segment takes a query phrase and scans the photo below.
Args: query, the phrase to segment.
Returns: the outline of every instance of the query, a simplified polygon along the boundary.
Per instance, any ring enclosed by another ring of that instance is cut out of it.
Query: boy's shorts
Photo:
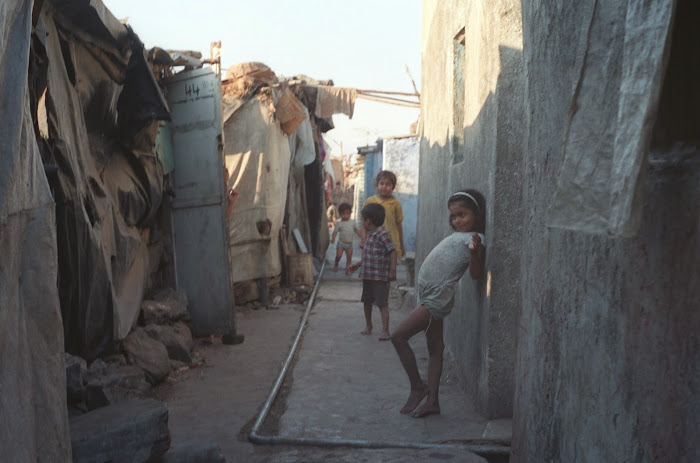
[[[344,249],[342,250],[352,249],[353,245],[353,243],[352,242],[348,243],[343,242],[339,240],[337,243],[337,249]]]
[[[371,303],[376,305],[379,307],[388,307],[388,290],[389,282],[387,281],[371,280],[363,279],[363,290],[361,300],[364,303]]]

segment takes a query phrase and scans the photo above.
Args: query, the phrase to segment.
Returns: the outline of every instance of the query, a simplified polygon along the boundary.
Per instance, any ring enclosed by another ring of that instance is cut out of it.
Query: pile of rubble
[[[212,443],[183,443],[171,447],[166,404],[153,399],[152,387],[164,381],[173,372],[201,366],[205,360],[193,356],[193,339],[188,323],[187,301],[185,295],[170,289],[155,294],[152,299],[142,301],[138,325],[114,350],[113,354],[94,360],[88,365],[85,359],[65,353],[67,393],[70,416],[71,440],[74,462],[104,461],[223,462],[224,458],[218,446]]]
[[[84,359],[66,353],[67,396],[71,414],[74,415],[129,399],[151,397],[151,387],[163,381],[172,370],[199,365],[192,358],[193,343],[192,334],[188,324],[187,300],[184,294],[168,289],[153,296],[152,300],[143,300],[138,325],[119,345],[115,353],[91,362],[89,367]]]

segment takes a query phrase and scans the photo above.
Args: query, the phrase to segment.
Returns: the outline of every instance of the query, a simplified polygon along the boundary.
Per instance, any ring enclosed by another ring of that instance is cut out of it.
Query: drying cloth
[[[327,118],[337,113],[341,113],[346,114],[351,119],[353,115],[355,102],[357,94],[356,89],[350,88],[343,88],[327,86],[325,87],[318,87],[315,114],[317,118]]]

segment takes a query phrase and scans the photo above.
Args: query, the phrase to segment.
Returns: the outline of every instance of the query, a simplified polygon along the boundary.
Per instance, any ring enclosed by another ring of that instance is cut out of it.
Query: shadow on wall
[[[520,178],[523,174],[523,129],[522,50],[499,46],[500,73],[494,91],[489,93],[471,125],[464,127],[461,138],[447,131],[440,141],[421,138],[420,175],[417,234],[417,265],[421,264],[432,248],[452,231],[448,222],[447,200],[454,191],[466,188],[477,188],[486,197],[486,263],[487,277],[478,282],[464,277],[456,289],[454,309],[445,325],[446,346],[455,359],[457,374],[476,403],[478,411],[489,418],[513,416],[514,370],[516,350],[516,322],[520,307],[520,255],[522,240],[522,192]],[[431,113],[424,114],[425,125],[430,124]]]

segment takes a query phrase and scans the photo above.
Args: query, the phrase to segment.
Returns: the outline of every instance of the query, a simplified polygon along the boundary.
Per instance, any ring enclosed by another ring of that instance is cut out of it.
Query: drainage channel
[[[302,318],[296,336],[284,363],[267,399],[260,412],[248,436],[250,441],[257,444],[295,445],[303,446],[366,448],[370,449],[389,448],[466,450],[484,457],[508,457],[511,448],[507,445],[497,443],[491,444],[487,443],[471,444],[467,443],[461,444],[449,444],[425,442],[381,441],[372,440],[350,439],[309,438],[278,435],[274,436],[259,435],[259,430],[267,417],[287,374],[307,323],[309,314],[314,303],[326,264],[324,260]]]

